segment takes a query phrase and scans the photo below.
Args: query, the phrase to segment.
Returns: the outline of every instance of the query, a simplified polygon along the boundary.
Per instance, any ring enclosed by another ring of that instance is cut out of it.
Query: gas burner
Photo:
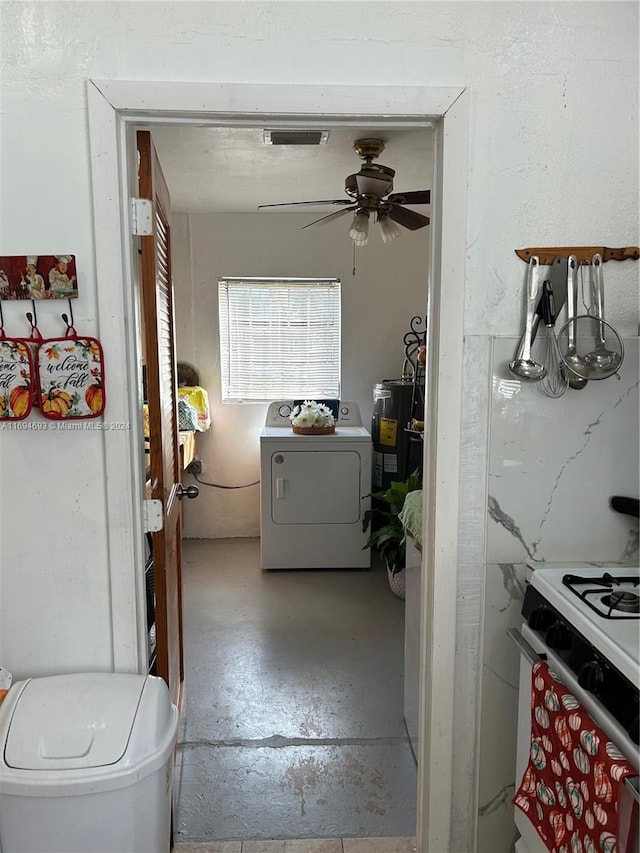
[[[601,577],[584,576],[568,574],[563,577],[562,582],[573,594],[577,596],[593,611],[603,618],[612,619],[640,619],[640,598],[635,591],[640,582],[640,578],[636,576],[613,576],[608,572],[604,572]],[[602,596],[604,589],[611,591],[608,595]]]
[[[622,590],[615,590],[609,595],[602,597],[602,603],[612,610],[618,610],[627,613],[640,613],[640,597],[635,593]]]

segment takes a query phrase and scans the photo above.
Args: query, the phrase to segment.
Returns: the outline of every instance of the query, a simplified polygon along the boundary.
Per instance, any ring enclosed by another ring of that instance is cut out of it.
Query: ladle
[[[568,345],[567,350],[562,359],[566,371],[569,387],[575,390],[585,389],[588,381],[584,376],[587,371],[587,366],[584,361],[576,352],[575,325],[571,324],[568,330]],[[577,310],[577,300],[578,290],[577,275],[578,263],[575,254],[568,257],[567,276],[567,310],[568,320],[572,320],[576,316]]]
[[[605,327],[603,322],[598,322],[598,329],[595,349],[585,355],[584,359],[595,379],[605,374],[609,376],[616,370],[622,360],[620,353],[607,349],[605,343]],[[595,318],[599,321],[604,321],[604,305],[602,259],[601,255],[596,253],[593,257],[590,269],[591,304],[595,309]]]
[[[509,365],[510,371],[521,379],[528,381],[539,381],[543,379],[547,372],[545,367],[531,358],[532,335],[534,318],[541,291],[541,285],[539,277],[539,260],[537,256],[532,256],[529,262],[527,282],[527,290],[525,330],[513,360]]]

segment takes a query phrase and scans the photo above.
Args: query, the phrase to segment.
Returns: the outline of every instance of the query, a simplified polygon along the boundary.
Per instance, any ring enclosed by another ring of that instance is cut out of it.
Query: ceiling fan
[[[395,171],[387,166],[373,162],[385,148],[385,141],[375,138],[355,140],[353,147],[364,163],[359,172],[348,176],[345,180],[345,191],[349,199],[321,200],[259,205],[258,209],[300,205],[320,205],[324,204],[339,205],[342,209],[322,217],[304,226],[303,230],[318,225],[323,225],[348,213],[355,212],[349,233],[356,246],[367,245],[369,225],[371,213],[379,225],[383,242],[387,243],[402,233],[401,226],[410,230],[417,230],[429,224],[429,218],[404,206],[430,204],[430,190],[416,190],[403,193],[392,193]]]

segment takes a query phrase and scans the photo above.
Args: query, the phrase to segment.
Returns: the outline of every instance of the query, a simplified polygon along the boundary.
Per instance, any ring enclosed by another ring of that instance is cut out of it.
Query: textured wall
[[[426,231],[409,232],[386,246],[375,235],[366,248],[356,253],[356,276],[352,275],[353,259],[351,242],[342,230],[328,228],[300,232],[310,218],[302,214],[176,216],[172,233],[182,260],[175,268],[178,357],[196,364],[210,396],[213,419],[212,429],[198,436],[198,455],[203,459],[202,479],[230,485],[254,482],[259,479],[259,433],[264,423],[267,405],[221,405],[220,394],[217,281],[219,276],[312,276],[341,278],[342,289],[342,398],[358,403],[365,426],[370,427],[372,408],[372,388],[378,380],[400,377],[404,355],[403,337],[414,314],[424,316],[429,237]],[[185,506],[185,534],[189,537],[255,536],[259,534],[259,488],[224,491],[202,487],[199,499]]]

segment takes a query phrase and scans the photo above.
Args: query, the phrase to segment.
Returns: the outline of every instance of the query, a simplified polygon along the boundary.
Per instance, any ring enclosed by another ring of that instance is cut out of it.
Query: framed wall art
[[[0,300],[11,300],[69,299],[78,297],[78,286],[75,255],[69,254],[58,254],[60,255],[0,256]]]

